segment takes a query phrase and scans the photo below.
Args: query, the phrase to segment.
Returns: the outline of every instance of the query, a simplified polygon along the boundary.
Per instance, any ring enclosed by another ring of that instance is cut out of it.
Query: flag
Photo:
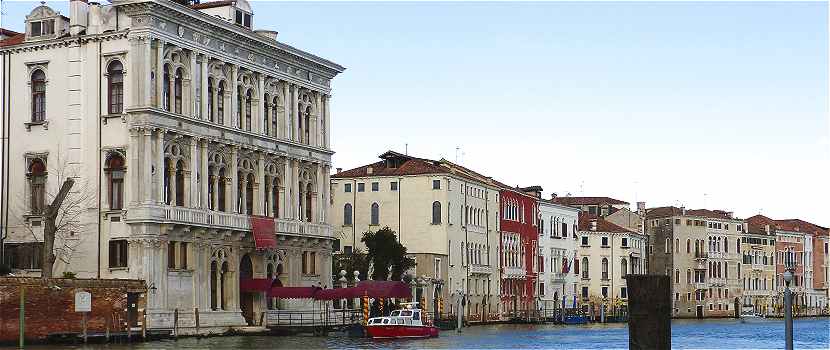
[[[562,273],[566,273],[565,274],[569,273],[570,269],[569,263],[569,259],[565,258],[563,258],[562,263]]]

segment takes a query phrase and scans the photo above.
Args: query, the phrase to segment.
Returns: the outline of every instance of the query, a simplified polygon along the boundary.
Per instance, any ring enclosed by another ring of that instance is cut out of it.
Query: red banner
[[[257,249],[276,248],[275,223],[275,218],[256,216],[250,216],[250,221],[256,248]]]

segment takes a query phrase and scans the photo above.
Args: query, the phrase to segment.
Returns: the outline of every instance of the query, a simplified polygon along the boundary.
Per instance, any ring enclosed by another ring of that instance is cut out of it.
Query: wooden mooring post
[[[628,275],[624,277],[627,281],[629,304],[629,323],[629,349],[637,350],[642,349],[671,349],[671,281],[669,276],[663,275]]]

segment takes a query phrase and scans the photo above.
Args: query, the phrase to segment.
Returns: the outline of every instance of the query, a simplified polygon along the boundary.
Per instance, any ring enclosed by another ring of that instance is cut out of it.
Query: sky
[[[760,213],[776,219],[799,218],[830,227],[830,184],[830,108],[828,104],[828,6],[826,2],[667,2],[645,3],[621,2],[481,2],[288,2],[252,1],[255,28],[279,31],[278,40],[341,64],[348,69],[334,80],[331,107],[334,166],[347,169],[377,161],[377,156],[389,149],[435,160],[444,157],[511,185],[542,185],[546,194],[608,196],[632,202],[645,201],[648,207],[667,205],[728,210],[743,218]],[[23,19],[37,2],[4,1],[3,27],[22,30]],[[48,4],[66,13],[67,2],[51,0]]]

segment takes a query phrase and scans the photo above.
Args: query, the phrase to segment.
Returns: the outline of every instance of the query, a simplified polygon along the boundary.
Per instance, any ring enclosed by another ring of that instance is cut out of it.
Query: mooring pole
[[[25,286],[20,285],[19,318],[19,347],[23,349],[25,342],[24,343],[25,332]]]
[[[82,320],[83,340],[86,345],[88,339],[87,326],[87,312],[83,312],[82,315]]]

